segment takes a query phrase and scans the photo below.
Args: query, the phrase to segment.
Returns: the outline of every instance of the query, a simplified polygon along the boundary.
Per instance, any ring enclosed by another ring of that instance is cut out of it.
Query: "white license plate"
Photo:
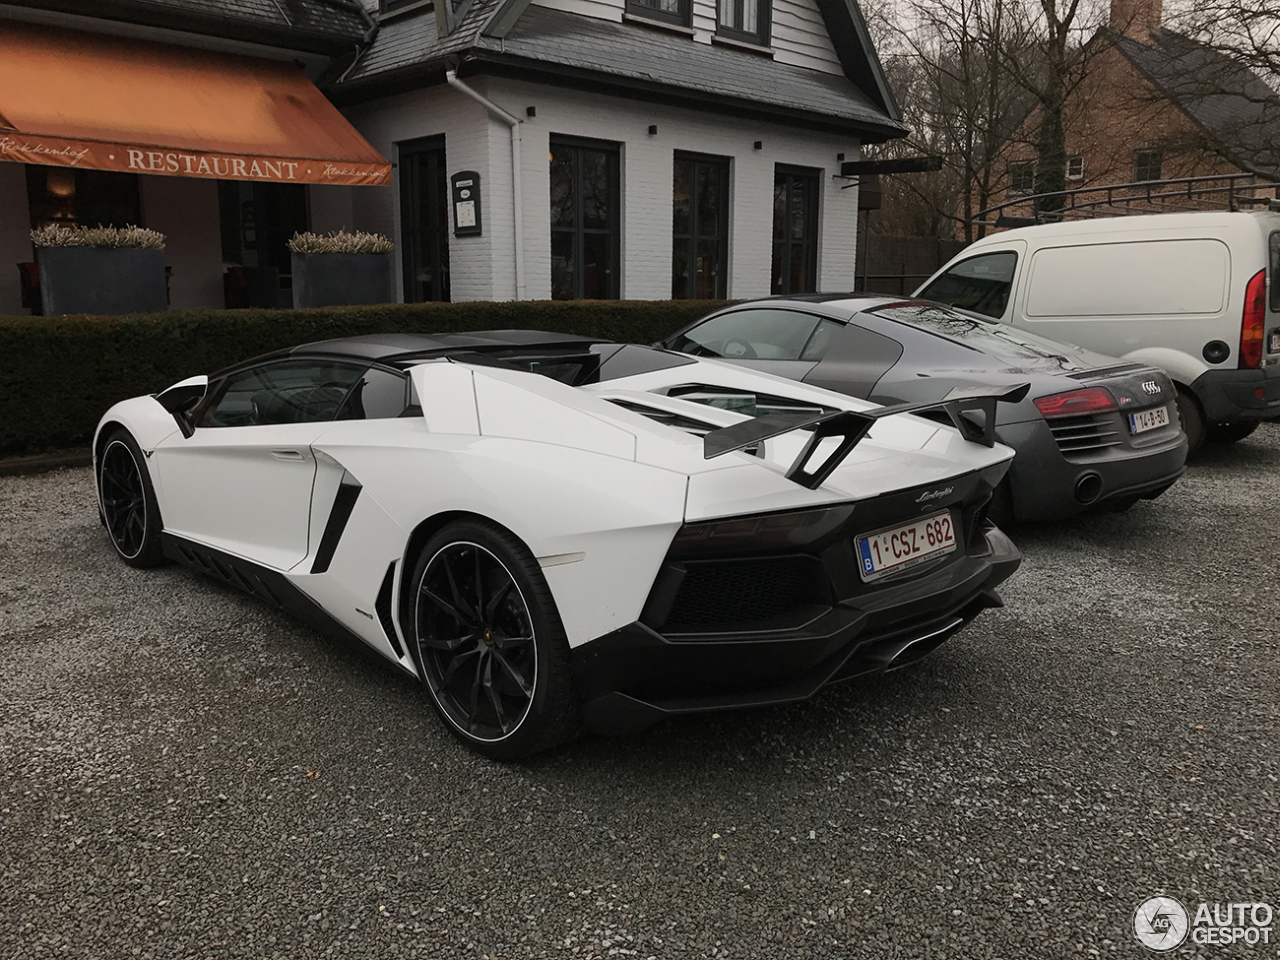
[[[956,537],[950,512],[943,512],[924,518],[913,523],[857,538],[856,543],[862,580],[871,581],[956,549]]]
[[[1166,407],[1157,407],[1152,409],[1130,413],[1128,416],[1131,433],[1138,434],[1169,425],[1170,420],[1168,411]]]

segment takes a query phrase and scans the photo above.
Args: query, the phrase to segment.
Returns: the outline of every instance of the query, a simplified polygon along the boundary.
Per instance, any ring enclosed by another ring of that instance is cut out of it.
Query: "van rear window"
[[[1223,311],[1228,299],[1230,260],[1227,246],[1216,239],[1196,238],[1109,243],[1093,243],[1040,249],[1032,256],[1026,311],[1028,318],[1212,315]]]

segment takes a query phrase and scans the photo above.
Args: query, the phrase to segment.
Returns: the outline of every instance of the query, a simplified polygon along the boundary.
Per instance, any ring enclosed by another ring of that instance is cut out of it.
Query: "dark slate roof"
[[[372,47],[330,92],[341,98],[363,87],[381,86],[388,81],[439,66],[443,58],[467,53],[470,58],[509,69],[524,69],[579,87],[589,83],[595,89],[624,88],[633,94],[703,106],[710,102],[781,122],[800,122],[843,130],[874,131],[885,137],[901,136],[906,129],[848,78],[796,67],[733,48],[700,44],[693,50],[689,39],[680,35],[530,5],[502,39],[483,35],[488,21],[502,4],[500,0],[475,0],[461,24],[442,41],[437,35],[434,15],[407,16],[384,23]]]
[[[200,34],[265,43],[289,49],[337,54],[351,49],[365,38],[374,23],[359,0],[6,0],[17,5],[151,26],[166,27]]]
[[[337,88],[359,86],[361,81],[387,74],[392,74],[468,50],[479,42],[481,31],[503,0],[474,0],[461,21],[443,41],[437,34],[436,18],[432,10],[421,10],[390,19],[382,23],[373,45],[362,55]]]
[[[1143,43],[1126,36],[1112,37],[1118,50],[1166,97],[1184,112],[1205,133],[1210,146],[1242,169],[1274,177],[1280,176],[1280,97],[1249,69],[1221,51],[1164,28],[1150,30],[1150,43]]]

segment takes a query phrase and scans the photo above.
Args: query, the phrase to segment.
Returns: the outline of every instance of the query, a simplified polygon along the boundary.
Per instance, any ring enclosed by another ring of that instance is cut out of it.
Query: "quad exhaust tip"
[[[1076,499],[1082,504],[1091,504],[1099,498],[1102,492],[1102,479],[1099,474],[1090,472],[1083,475],[1077,480],[1074,491]]]

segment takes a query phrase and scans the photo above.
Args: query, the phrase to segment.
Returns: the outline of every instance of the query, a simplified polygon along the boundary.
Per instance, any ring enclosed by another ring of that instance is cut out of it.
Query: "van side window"
[[[920,297],[1000,319],[1008,304],[1017,257],[1016,253],[1007,251],[975,256],[958,263],[936,279],[921,292]]]
[[[1268,274],[1270,282],[1269,308],[1273,312],[1280,312],[1280,230],[1270,233],[1269,244],[1269,270]]]

